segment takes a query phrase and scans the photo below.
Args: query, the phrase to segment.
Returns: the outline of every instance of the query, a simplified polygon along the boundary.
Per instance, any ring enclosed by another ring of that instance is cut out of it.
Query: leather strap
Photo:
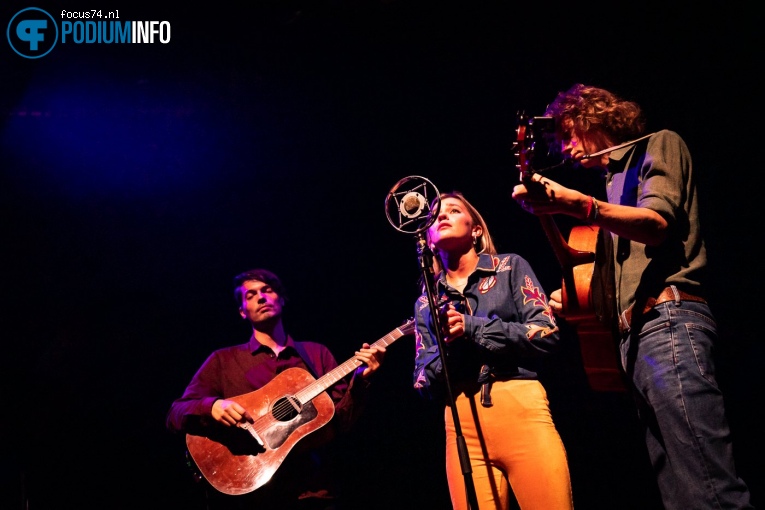
[[[656,298],[651,297],[647,299],[645,305],[638,315],[642,315],[648,312],[657,305],[670,301],[676,301],[680,302],[685,301],[699,302],[706,303],[705,299],[682,291],[678,289],[674,285],[665,288]],[[624,333],[630,329],[633,319],[634,303],[620,315],[619,326],[620,333]]]

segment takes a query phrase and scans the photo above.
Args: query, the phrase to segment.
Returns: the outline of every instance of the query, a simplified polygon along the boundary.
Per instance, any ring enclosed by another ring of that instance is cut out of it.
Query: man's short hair
[[[238,305],[241,305],[243,295],[242,292],[242,285],[248,281],[259,281],[271,286],[278,296],[286,302],[287,298],[286,289],[277,275],[266,269],[258,268],[246,271],[235,276],[233,280],[234,290],[234,296]]]

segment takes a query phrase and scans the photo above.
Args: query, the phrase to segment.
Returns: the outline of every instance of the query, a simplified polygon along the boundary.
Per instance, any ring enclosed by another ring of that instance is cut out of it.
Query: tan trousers
[[[572,490],[565,448],[551,417],[546,391],[538,380],[514,380],[494,383],[491,390],[493,407],[482,407],[478,395],[467,397],[462,393],[456,397],[457,410],[472,469],[472,477],[480,510],[508,510],[513,493],[522,510],[569,510],[573,508]],[[455,428],[451,408],[445,408],[446,438],[446,466],[448,482],[453,508],[459,510],[468,510],[465,480],[457,449]]]

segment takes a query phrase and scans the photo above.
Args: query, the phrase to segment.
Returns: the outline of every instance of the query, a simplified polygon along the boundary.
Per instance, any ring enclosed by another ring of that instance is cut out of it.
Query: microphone
[[[423,195],[415,191],[410,191],[403,196],[399,207],[401,214],[408,218],[417,218],[422,212],[427,205],[427,201]]]
[[[433,183],[424,177],[414,175],[406,177],[398,181],[391,189],[385,199],[386,214],[389,222],[395,229],[405,233],[419,233],[427,229],[435,222],[440,206],[440,193]]]

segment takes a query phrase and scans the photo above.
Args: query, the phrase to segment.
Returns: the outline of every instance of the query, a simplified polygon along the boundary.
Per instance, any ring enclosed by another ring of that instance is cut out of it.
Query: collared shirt
[[[547,296],[528,262],[517,254],[504,254],[496,255],[480,254],[477,269],[469,276],[465,290],[461,293],[446,282],[446,275],[443,271],[437,276],[436,287],[439,303],[451,302],[465,315],[465,335],[449,343],[446,350],[450,379],[457,393],[474,391],[490,377],[503,380],[514,379],[537,379],[535,361],[553,351],[558,344],[559,336],[552,310],[549,306]],[[426,397],[442,396],[444,376],[442,362],[431,316],[428,296],[423,293],[415,304],[416,328],[416,355],[413,385]],[[539,333],[529,338],[528,334],[530,326],[540,326],[546,330],[546,337]],[[489,373],[484,369],[483,375],[481,370],[487,364]]]
[[[661,245],[654,247],[612,235],[617,306],[620,314],[638,298],[655,297],[666,287],[673,284],[689,293],[703,296],[702,287],[707,260],[704,242],[700,231],[697,183],[693,172],[690,153],[683,139],[675,132],[663,130],[634,145],[611,153],[606,179],[606,190],[609,203],[652,209],[663,216],[669,224],[667,238]]]
[[[326,345],[314,342],[300,342],[310,364],[310,368],[300,356],[295,346],[296,342],[290,337],[278,356],[269,348],[260,344],[253,336],[248,343],[218,349],[211,354],[195,374],[181,397],[173,402],[167,416],[167,427],[174,431],[186,431],[190,425],[189,420],[198,421],[203,425],[206,420],[200,417],[209,417],[212,406],[216,400],[245,394],[262,388],[278,374],[289,368],[297,367],[306,370],[318,379],[339,365]],[[350,391],[348,378],[343,378],[327,390],[335,405],[334,425],[341,431],[347,431],[358,416],[367,393],[363,391],[368,384],[366,380],[358,381],[355,377],[350,380],[354,392]]]

